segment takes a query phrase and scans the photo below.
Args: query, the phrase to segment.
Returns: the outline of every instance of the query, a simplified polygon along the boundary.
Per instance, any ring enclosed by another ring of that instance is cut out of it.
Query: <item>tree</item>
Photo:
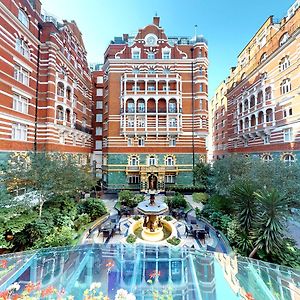
[[[257,202],[254,194],[256,191],[256,187],[252,182],[246,181],[238,181],[233,188],[230,193],[234,201],[234,207],[239,225],[240,225],[240,229],[244,231],[248,235],[253,225],[254,220],[256,216],[257,210]]]
[[[197,186],[203,186],[207,191],[209,184],[209,180],[211,173],[211,169],[209,164],[206,164],[202,162],[200,162],[194,167],[193,171],[195,180]]]
[[[254,236],[254,243],[255,247],[250,254],[249,257],[254,257],[258,250],[260,249],[264,250],[267,254],[274,252],[281,252],[284,244],[284,235],[286,224],[286,218],[288,207],[288,200],[281,195],[281,194],[274,189],[269,192],[265,190],[254,194],[259,203],[259,207],[257,216],[257,220],[255,225]]]
[[[106,208],[104,204],[101,200],[93,198],[89,198],[82,203],[82,213],[88,214],[88,215],[91,219],[93,221],[102,216],[107,212]]]
[[[81,191],[90,190],[96,183],[96,181],[88,171],[80,167],[71,156],[55,153],[49,153],[44,152],[40,153],[29,153],[29,159],[26,165],[23,164],[19,165],[19,161],[13,156],[4,172],[4,181],[9,188],[12,189],[17,186],[20,188],[25,188],[33,202],[38,202],[39,217],[41,218],[44,203],[53,197],[53,195],[65,195],[72,196]]]

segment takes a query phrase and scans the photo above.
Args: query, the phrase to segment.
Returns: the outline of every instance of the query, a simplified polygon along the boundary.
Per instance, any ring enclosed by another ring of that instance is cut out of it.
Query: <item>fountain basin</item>
[[[156,242],[160,241],[164,239],[163,227],[159,227],[152,231],[148,228],[147,227],[143,227],[141,235],[143,240],[149,241],[152,242]]]

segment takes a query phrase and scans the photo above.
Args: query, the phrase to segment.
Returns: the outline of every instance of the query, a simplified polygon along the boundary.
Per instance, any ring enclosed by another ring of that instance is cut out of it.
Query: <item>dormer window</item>
[[[132,59],[140,59],[140,51],[134,50],[132,53]]]

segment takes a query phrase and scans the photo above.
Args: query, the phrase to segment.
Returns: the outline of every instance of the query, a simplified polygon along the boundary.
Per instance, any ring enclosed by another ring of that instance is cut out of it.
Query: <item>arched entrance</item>
[[[157,176],[156,176],[152,174],[151,174],[148,179],[148,184],[149,190],[157,190]]]

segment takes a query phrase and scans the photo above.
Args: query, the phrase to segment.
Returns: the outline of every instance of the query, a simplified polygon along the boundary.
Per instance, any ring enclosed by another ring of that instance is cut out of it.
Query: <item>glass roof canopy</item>
[[[144,246],[146,245],[129,246],[108,244],[104,245],[95,244],[64,248],[51,248],[0,256],[0,300],[2,292],[9,290],[16,281],[19,285],[18,294],[26,293],[41,293],[40,299],[52,292],[64,296],[73,295],[75,299],[83,299],[86,294],[100,291],[110,299],[133,299],[131,298],[117,298],[123,289],[135,295],[136,299],[184,299],[188,300],[251,299],[274,299],[293,300],[300,299],[300,271],[256,260],[226,255],[222,253],[212,252],[202,252],[187,248]],[[165,296],[170,298],[155,298],[155,295]]]

